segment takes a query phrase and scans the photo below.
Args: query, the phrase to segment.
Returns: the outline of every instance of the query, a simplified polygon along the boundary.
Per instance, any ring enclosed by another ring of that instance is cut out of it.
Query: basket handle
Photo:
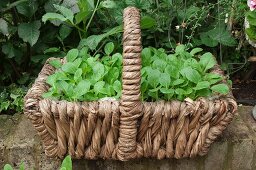
[[[123,59],[122,82],[122,93],[120,107],[120,113],[121,111],[120,119],[119,136],[117,154],[119,160],[126,160],[136,158],[137,154],[136,152],[137,146],[136,138],[137,134],[137,120],[142,110],[142,106],[140,97],[141,93],[140,91],[141,75],[141,53],[142,49],[141,40],[140,17],[140,13],[138,9],[134,7],[129,7],[124,9],[123,18],[124,29],[123,36]]]

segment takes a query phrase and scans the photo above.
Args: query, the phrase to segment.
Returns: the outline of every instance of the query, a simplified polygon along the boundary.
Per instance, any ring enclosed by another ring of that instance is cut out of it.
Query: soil
[[[256,105],[256,80],[250,80],[252,81],[242,82],[238,82],[233,84],[233,89],[232,89],[234,97],[236,98],[238,103],[246,105],[252,105],[252,106]]]

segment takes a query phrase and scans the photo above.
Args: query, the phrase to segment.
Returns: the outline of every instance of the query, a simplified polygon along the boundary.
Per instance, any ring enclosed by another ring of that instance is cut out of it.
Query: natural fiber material
[[[140,15],[138,10],[135,7],[125,8],[124,14],[123,57],[123,72],[122,79],[123,87],[121,101],[111,100],[103,100],[92,102],[78,102],[56,101],[41,98],[42,94],[48,91],[49,87],[46,82],[47,77],[54,73],[55,69],[48,63],[52,58],[47,61],[34,84],[25,97],[25,113],[32,122],[43,142],[46,155],[50,157],[58,157],[63,158],[66,154],[70,154],[74,158],[96,159],[100,158],[107,159],[111,159],[126,160],[145,157],[153,157],[159,159],[192,157],[198,155],[206,155],[210,145],[222,132],[231,121],[234,115],[237,111],[237,105],[231,93],[226,96],[207,98],[200,98],[195,101],[187,98],[184,102],[176,101],[141,102],[140,98],[141,64],[140,54],[142,49],[141,44]],[[212,71],[218,74],[223,74],[217,64]]]

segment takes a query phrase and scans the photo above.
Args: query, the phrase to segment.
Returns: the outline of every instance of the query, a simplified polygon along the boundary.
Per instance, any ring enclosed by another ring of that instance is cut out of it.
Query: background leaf
[[[40,21],[33,21],[35,22],[27,23],[21,23],[18,27],[18,31],[19,37],[23,39],[24,42],[28,42],[32,46],[36,43],[39,37],[40,33],[39,29],[41,26],[41,25]]]
[[[0,31],[3,35],[7,35],[9,33],[8,29],[8,25],[6,21],[2,18],[0,18]]]

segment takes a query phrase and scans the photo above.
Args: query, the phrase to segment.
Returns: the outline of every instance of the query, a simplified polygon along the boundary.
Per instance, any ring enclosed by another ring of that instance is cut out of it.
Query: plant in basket
[[[99,54],[92,58],[87,48],[70,50],[64,59],[49,59],[46,63],[31,89],[25,97],[25,114],[31,119],[44,143],[46,155],[53,157],[62,157],[69,153],[73,158],[98,159],[96,158],[126,160],[145,157],[151,157],[159,159],[168,158],[182,158],[206,154],[211,144],[222,132],[231,121],[237,109],[236,103],[231,92],[225,76],[211,53],[203,53],[201,48],[195,48],[189,51],[183,45],[177,46],[174,54],[169,54],[163,49],[158,49],[151,47],[142,49],[141,42],[140,15],[139,10],[133,7],[129,7],[124,10],[123,54],[114,53],[115,45],[111,42],[105,46],[103,57]]]

